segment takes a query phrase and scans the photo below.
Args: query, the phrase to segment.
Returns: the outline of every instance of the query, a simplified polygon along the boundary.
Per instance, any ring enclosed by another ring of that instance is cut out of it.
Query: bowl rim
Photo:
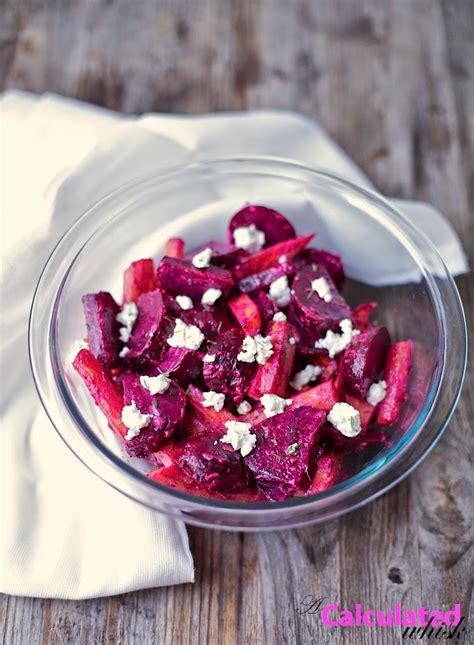
[[[403,471],[369,494],[330,516],[335,517],[369,502],[393,487],[412,472],[431,451],[447,427],[459,399],[466,370],[467,356],[467,329],[461,300],[456,286],[437,250],[427,236],[386,199],[373,190],[359,186],[336,174],[284,158],[252,155],[232,158],[207,159],[173,167],[160,172],[153,172],[131,180],[100,199],[86,210],[63,235],[55,246],[42,271],[35,290],[30,313],[28,336],[30,362],[36,388],[43,406],[55,429],[69,448],[93,473],[118,490],[143,504],[154,507],[124,490],[96,471],[67,440],[60,428],[61,423],[50,410],[48,393],[39,376],[39,355],[33,333],[42,287],[59,251],[78,228],[99,210],[126,196],[129,190],[144,188],[149,182],[160,183],[189,172],[236,165],[238,171],[245,172],[244,164],[262,164],[304,172],[307,182],[311,176],[325,182],[332,182],[380,208],[384,213],[379,213],[385,224],[390,224],[408,245],[404,244],[427,280],[441,331],[440,338],[444,338],[447,331],[444,308],[434,281],[414,243],[417,238],[423,242],[439,263],[452,295],[459,321],[459,333],[464,350],[455,393],[444,416],[429,445]],[[429,419],[438,399],[445,366],[445,354],[441,363],[437,368],[437,378],[433,377],[428,400],[402,438],[381,458],[376,456],[356,474],[315,496],[291,498],[282,502],[237,502],[199,497],[161,485],[130,466],[97,438],[70,396],[65,382],[55,377],[55,383],[66,412],[78,430],[98,449],[100,457],[108,461],[122,473],[133,478],[139,485],[167,497],[162,502],[180,501],[186,503],[186,510],[212,510],[225,515],[238,513],[242,516],[263,512],[267,515],[276,516],[287,513],[291,509],[317,509],[315,505],[346,500],[349,493],[353,497],[388,475],[414,445],[422,429]],[[69,264],[68,270],[60,279],[60,285],[55,295],[49,323],[49,360],[58,368],[54,330],[61,294],[74,263],[91,238],[119,213],[115,213],[99,223],[85,239]],[[199,525],[215,526],[214,522],[195,521]],[[312,519],[301,523],[314,523],[328,518]],[[180,509],[175,516],[184,518]],[[292,520],[292,526],[299,525]]]

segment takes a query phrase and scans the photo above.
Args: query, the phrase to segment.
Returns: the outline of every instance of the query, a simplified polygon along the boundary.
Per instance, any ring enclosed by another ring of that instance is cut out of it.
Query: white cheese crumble
[[[212,250],[209,246],[203,250],[195,255],[192,259],[192,264],[197,268],[206,268],[210,266],[210,262],[212,255]]]
[[[278,262],[280,265],[286,263],[288,258],[287,259],[287,255],[283,255],[279,257]]]
[[[286,407],[292,404],[292,399],[286,399],[274,394],[265,394],[259,399],[264,408],[264,413],[267,418],[271,417],[284,412]]]
[[[287,316],[282,312],[276,312],[273,317],[273,321],[280,322],[284,322],[287,320]]]
[[[290,345],[295,345],[296,343],[296,338],[292,337],[290,337],[288,341]]]
[[[191,298],[187,296],[183,295],[177,295],[175,299],[177,303],[182,310],[191,310],[193,307],[193,302]]]
[[[167,338],[167,342],[171,347],[191,349],[195,350],[199,348],[204,339],[204,335],[197,326],[185,324],[180,318],[175,321],[175,327],[171,337]]]
[[[131,350],[126,346],[125,346],[120,350],[119,355],[120,358],[124,358],[128,353]]]
[[[368,390],[367,401],[370,405],[374,406],[383,401],[386,395],[386,391],[387,385],[385,380],[380,380],[380,381],[373,383]]]
[[[311,382],[316,380],[322,371],[321,367],[308,364],[304,369],[296,373],[293,378],[290,382],[291,387],[299,391],[305,386]]]
[[[252,224],[247,227],[239,227],[233,230],[233,236],[234,242],[237,247],[242,248],[250,253],[255,253],[261,250],[265,243],[265,236],[264,232],[256,228],[255,224]]]
[[[344,402],[340,402],[335,404],[327,416],[327,420],[343,435],[349,437],[356,437],[361,431],[360,413],[352,406]]]
[[[149,425],[151,418],[151,414],[142,414],[138,409],[134,400],[132,400],[131,404],[123,407],[121,417],[123,423],[129,429],[124,438],[128,441],[137,436],[143,428]]]
[[[299,450],[299,445],[296,441],[295,443],[289,445],[286,452],[287,452],[288,455],[294,456],[298,454]]]
[[[214,305],[217,300],[221,297],[222,293],[221,289],[213,288],[208,288],[203,294],[201,300],[201,304],[205,306],[207,305],[210,306]]]
[[[216,358],[216,355],[206,354],[205,354],[203,358],[203,362],[210,363],[211,363],[215,362]]]
[[[225,398],[225,393],[219,393],[215,391],[209,391],[207,392],[203,392],[203,400],[201,403],[202,406],[207,408],[212,406],[217,413],[222,410],[224,406]]]
[[[252,409],[252,408],[251,404],[247,401],[243,401],[238,405],[237,410],[238,415],[243,415],[249,413]]]
[[[251,424],[249,423],[242,422],[231,420],[225,422],[225,426],[227,430],[226,434],[220,439],[221,442],[230,444],[234,450],[240,450],[240,452],[243,457],[249,454],[255,446],[257,438],[255,434],[250,434]]]
[[[313,280],[311,286],[312,290],[316,292],[319,297],[327,303],[332,302],[332,295],[330,287],[328,282],[325,277],[320,277]]]
[[[320,339],[315,342],[315,348],[326,349],[328,352],[330,357],[332,358],[344,350],[350,343],[354,337],[360,334],[360,331],[352,328],[352,321],[349,319],[343,319],[339,324],[342,334],[335,333],[331,330],[328,331],[323,339]]]
[[[154,377],[150,376],[140,376],[140,384],[146,389],[153,395],[158,394],[163,394],[169,389],[171,381],[165,374],[160,374]]]
[[[122,326],[119,331],[121,342],[127,343],[130,338],[132,331],[134,325],[137,319],[138,315],[138,310],[137,306],[134,302],[124,303],[122,310],[117,314],[116,319]]]
[[[259,334],[254,337],[246,336],[242,344],[241,350],[237,357],[237,359],[243,362],[251,363],[256,360],[258,364],[264,365],[273,354],[273,346],[271,336],[264,337]]]
[[[272,299],[276,301],[279,306],[283,307],[287,306],[290,302],[291,298],[291,292],[289,287],[288,278],[285,274],[271,283],[269,291],[269,294]]]

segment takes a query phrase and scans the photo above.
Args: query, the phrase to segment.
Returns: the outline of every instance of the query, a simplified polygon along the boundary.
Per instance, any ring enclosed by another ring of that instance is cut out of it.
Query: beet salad
[[[345,459],[377,442],[384,442],[385,428],[396,422],[406,398],[413,347],[412,340],[392,341],[386,326],[370,323],[375,301],[350,308],[342,296],[345,278],[340,256],[310,245],[314,235],[297,236],[293,225],[280,213],[264,206],[248,205],[230,219],[227,240],[211,241],[188,251],[182,238],[169,239],[157,267],[153,259],[138,259],[124,271],[122,303],[105,291],[82,296],[88,344],[76,354],[74,366],[113,431],[119,435],[129,455],[150,462],[148,477],[162,484],[197,496],[234,501],[276,501],[317,494],[345,478]]]

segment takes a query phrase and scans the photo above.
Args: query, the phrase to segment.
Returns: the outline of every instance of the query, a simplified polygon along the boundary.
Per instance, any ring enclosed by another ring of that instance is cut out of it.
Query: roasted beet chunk
[[[280,213],[272,209],[263,206],[255,205],[250,205],[245,207],[234,215],[229,224],[229,242],[234,243],[234,232],[236,228],[248,227],[253,224],[257,229],[265,234],[265,246],[269,246],[277,243],[286,240],[296,237],[295,230],[289,221]]]
[[[73,364],[74,368],[83,380],[95,403],[99,408],[107,419],[109,426],[123,437],[127,434],[127,429],[121,421],[121,417],[123,405],[123,397],[119,387],[112,379],[109,373],[106,369],[93,355],[88,349],[81,349],[75,357]]]
[[[170,347],[165,353],[158,365],[159,371],[168,375],[183,387],[185,387],[190,383],[201,373],[202,361],[202,353],[197,351],[184,348],[176,348]]]
[[[228,302],[229,307],[240,326],[245,333],[250,336],[254,336],[259,333],[261,326],[261,319],[259,309],[253,300],[246,294],[241,294]]]
[[[237,285],[240,292],[247,293],[252,293],[261,289],[267,289],[275,281],[284,275],[291,276],[296,272],[296,267],[288,261],[265,270],[248,276],[240,280]]]
[[[166,243],[165,248],[164,255],[170,257],[179,258],[183,258],[184,248],[185,244],[183,239],[179,238],[169,238]]]
[[[342,319],[350,318],[351,310],[337,290],[328,272],[322,267],[313,269],[310,265],[302,268],[295,278],[292,286],[294,293],[289,312],[289,320],[301,330],[301,339],[303,347],[310,351],[314,351],[314,344],[317,339],[324,335],[327,330],[335,328]],[[314,287],[319,285],[318,280],[323,282],[328,288],[330,293],[326,299],[322,298]]]
[[[195,304],[200,304],[203,295],[209,288],[219,289],[225,297],[233,286],[232,276],[229,271],[212,265],[206,268],[197,268],[188,260],[166,257],[161,260],[157,272],[161,284],[167,293],[173,296],[185,295],[190,297]]]
[[[153,394],[141,383],[139,374],[128,374],[123,377],[124,399],[125,406],[135,403],[136,408],[143,414],[150,415],[150,420],[147,426],[143,427],[136,436],[126,441],[127,450],[131,455],[139,457],[146,457],[158,449],[165,439],[171,436],[177,423],[183,418],[186,404],[186,396],[183,390],[175,383],[171,381],[167,390],[160,394]]]
[[[108,367],[116,367],[120,362],[118,354],[120,349],[119,332],[119,323],[115,320],[120,309],[110,293],[106,292],[97,292],[99,293],[84,295],[82,298],[83,307],[85,318],[90,349],[94,356],[102,363]]]
[[[144,293],[154,290],[157,286],[157,280],[153,260],[151,259],[143,259],[132,263],[124,273],[123,290],[123,302],[137,302],[139,296]]]
[[[262,272],[271,267],[276,266],[280,263],[291,261],[312,239],[314,235],[308,235],[280,242],[251,255],[236,266],[232,272],[235,280],[240,280],[255,273]]]
[[[331,253],[325,250],[310,248],[302,251],[294,262],[299,267],[305,264],[321,266],[329,273],[336,287],[340,291],[343,289],[345,281],[345,275],[341,259],[339,255]]]
[[[163,298],[160,289],[143,294],[138,299],[137,305],[138,309],[138,318],[135,324],[130,338],[127,344],[129,350],[126,356],[126,360],[158,360],[163,350],[163,342],[162,335],[160,331],[160,325],[162,321],[164,310]]]
[[[252,295],[252,298],[255,302],[259,310],[262,323],[262,327],[265,327],[269,321],[273,318],[274,314],[279,310],[279,308],[275,300],[274,300],[264,291],[258,291],[257,293]]]
[[[208,492],[228,494],[242,492],[248,487],[248,472],[240,453],[226,448],[216,438],[198,435],[186,441],[183,446],[183,454],[178,460],[178,464],[196,483],[205,488]]]
[[[384,365],[388,346],[390,341],[387,329],[379,325],[364,332],[355,337],[345,351],[340,363],[341,385],[346,392],[360,398],[365,399],[370,386]]]
[[[248,394],[251,398],[259,400],[262,395],[268,393],[284,397],[287,389],[289,379],[292,372],[295,355],[296,340],[294,327],[285,321],[271,321],[265,333],[272,339],[273,355],[263,364],[259,365],[256,373],[252,381]]]
[[[412,361],[413,347],[413,342],[410,340],[397,342],[391,345],[388,351],[385,373],[384,377],[387,385],[386,396],[379,406],[377,418],[377,423],[382,426],[390,425],[396,421],[399,415],[401,407],[407,396],[409,375]]]
[[[207,353],[211,356],[215,356],[215,360],[203,363],[203,375],[207,388],[220,393],[224,393],[229,401],[238,404],[242,401],[247,390],[254,368],[254,364],[238,361],[237,357],[241,350],[245,334],[239,329],[232,329],[219,336]]]
[[[257,442],[255,448],[245,459],[247,465],[254,475],[258,488],[268,499],[278,501],[284,500],[294,495],[304,482],[304,477],[311,481],[311,473],[316,452],[316,444],[320,436],[325,419],[324,412],[316,410],[310,407],[304,406],[297,409],[284,412],[266,420],[256,427]]]
[[[328,489],[335,484],[342,467],[343,455],[333,452],[328,452],[320,457],[317,462],[315,474],[309,488],[305,491],[304,495],[315,495]]]
[[[201,245],[186,255],[186,259],[192,260],[195,255],[207,248],[211,248],[212,252],[211,263],[212,265],[227,269],[231,269],[248,255],[248,252],[241,248],[237,247],[233,244],[211,240],[207,243]]]

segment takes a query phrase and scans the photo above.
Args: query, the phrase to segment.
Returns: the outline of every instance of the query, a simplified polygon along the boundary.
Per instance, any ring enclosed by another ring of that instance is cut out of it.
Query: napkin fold
[[[0,104],[3,248],[0,281],[2,308],[0,341],[2,384],[0,407],[2,453],[0,559],[0,590],[11,594],[79,599],[115,594],[147,587],[174,584],[193,581],[193,564],[184,524],[144,508],[116,492],[90,473],[64,446],[41,408],[34,389],[27,354],[27,320],[33,292],[39,273],[56,241],[85,209],[116,187],[137,176],[192,160],[254,154],[284,157],[332,171],[360,185],[371,187],[370,181],[314,121],[290,112],[264,111],[198,116],[177,116],[150,114],[139,117],[125,117],[104,109],[52,95],[36,96],[12,90],[4,95]],[[460,241],[447,220],[429,204],[404,200],[391,201],[433,240],[453,275],[467,271],[467,263]]]

